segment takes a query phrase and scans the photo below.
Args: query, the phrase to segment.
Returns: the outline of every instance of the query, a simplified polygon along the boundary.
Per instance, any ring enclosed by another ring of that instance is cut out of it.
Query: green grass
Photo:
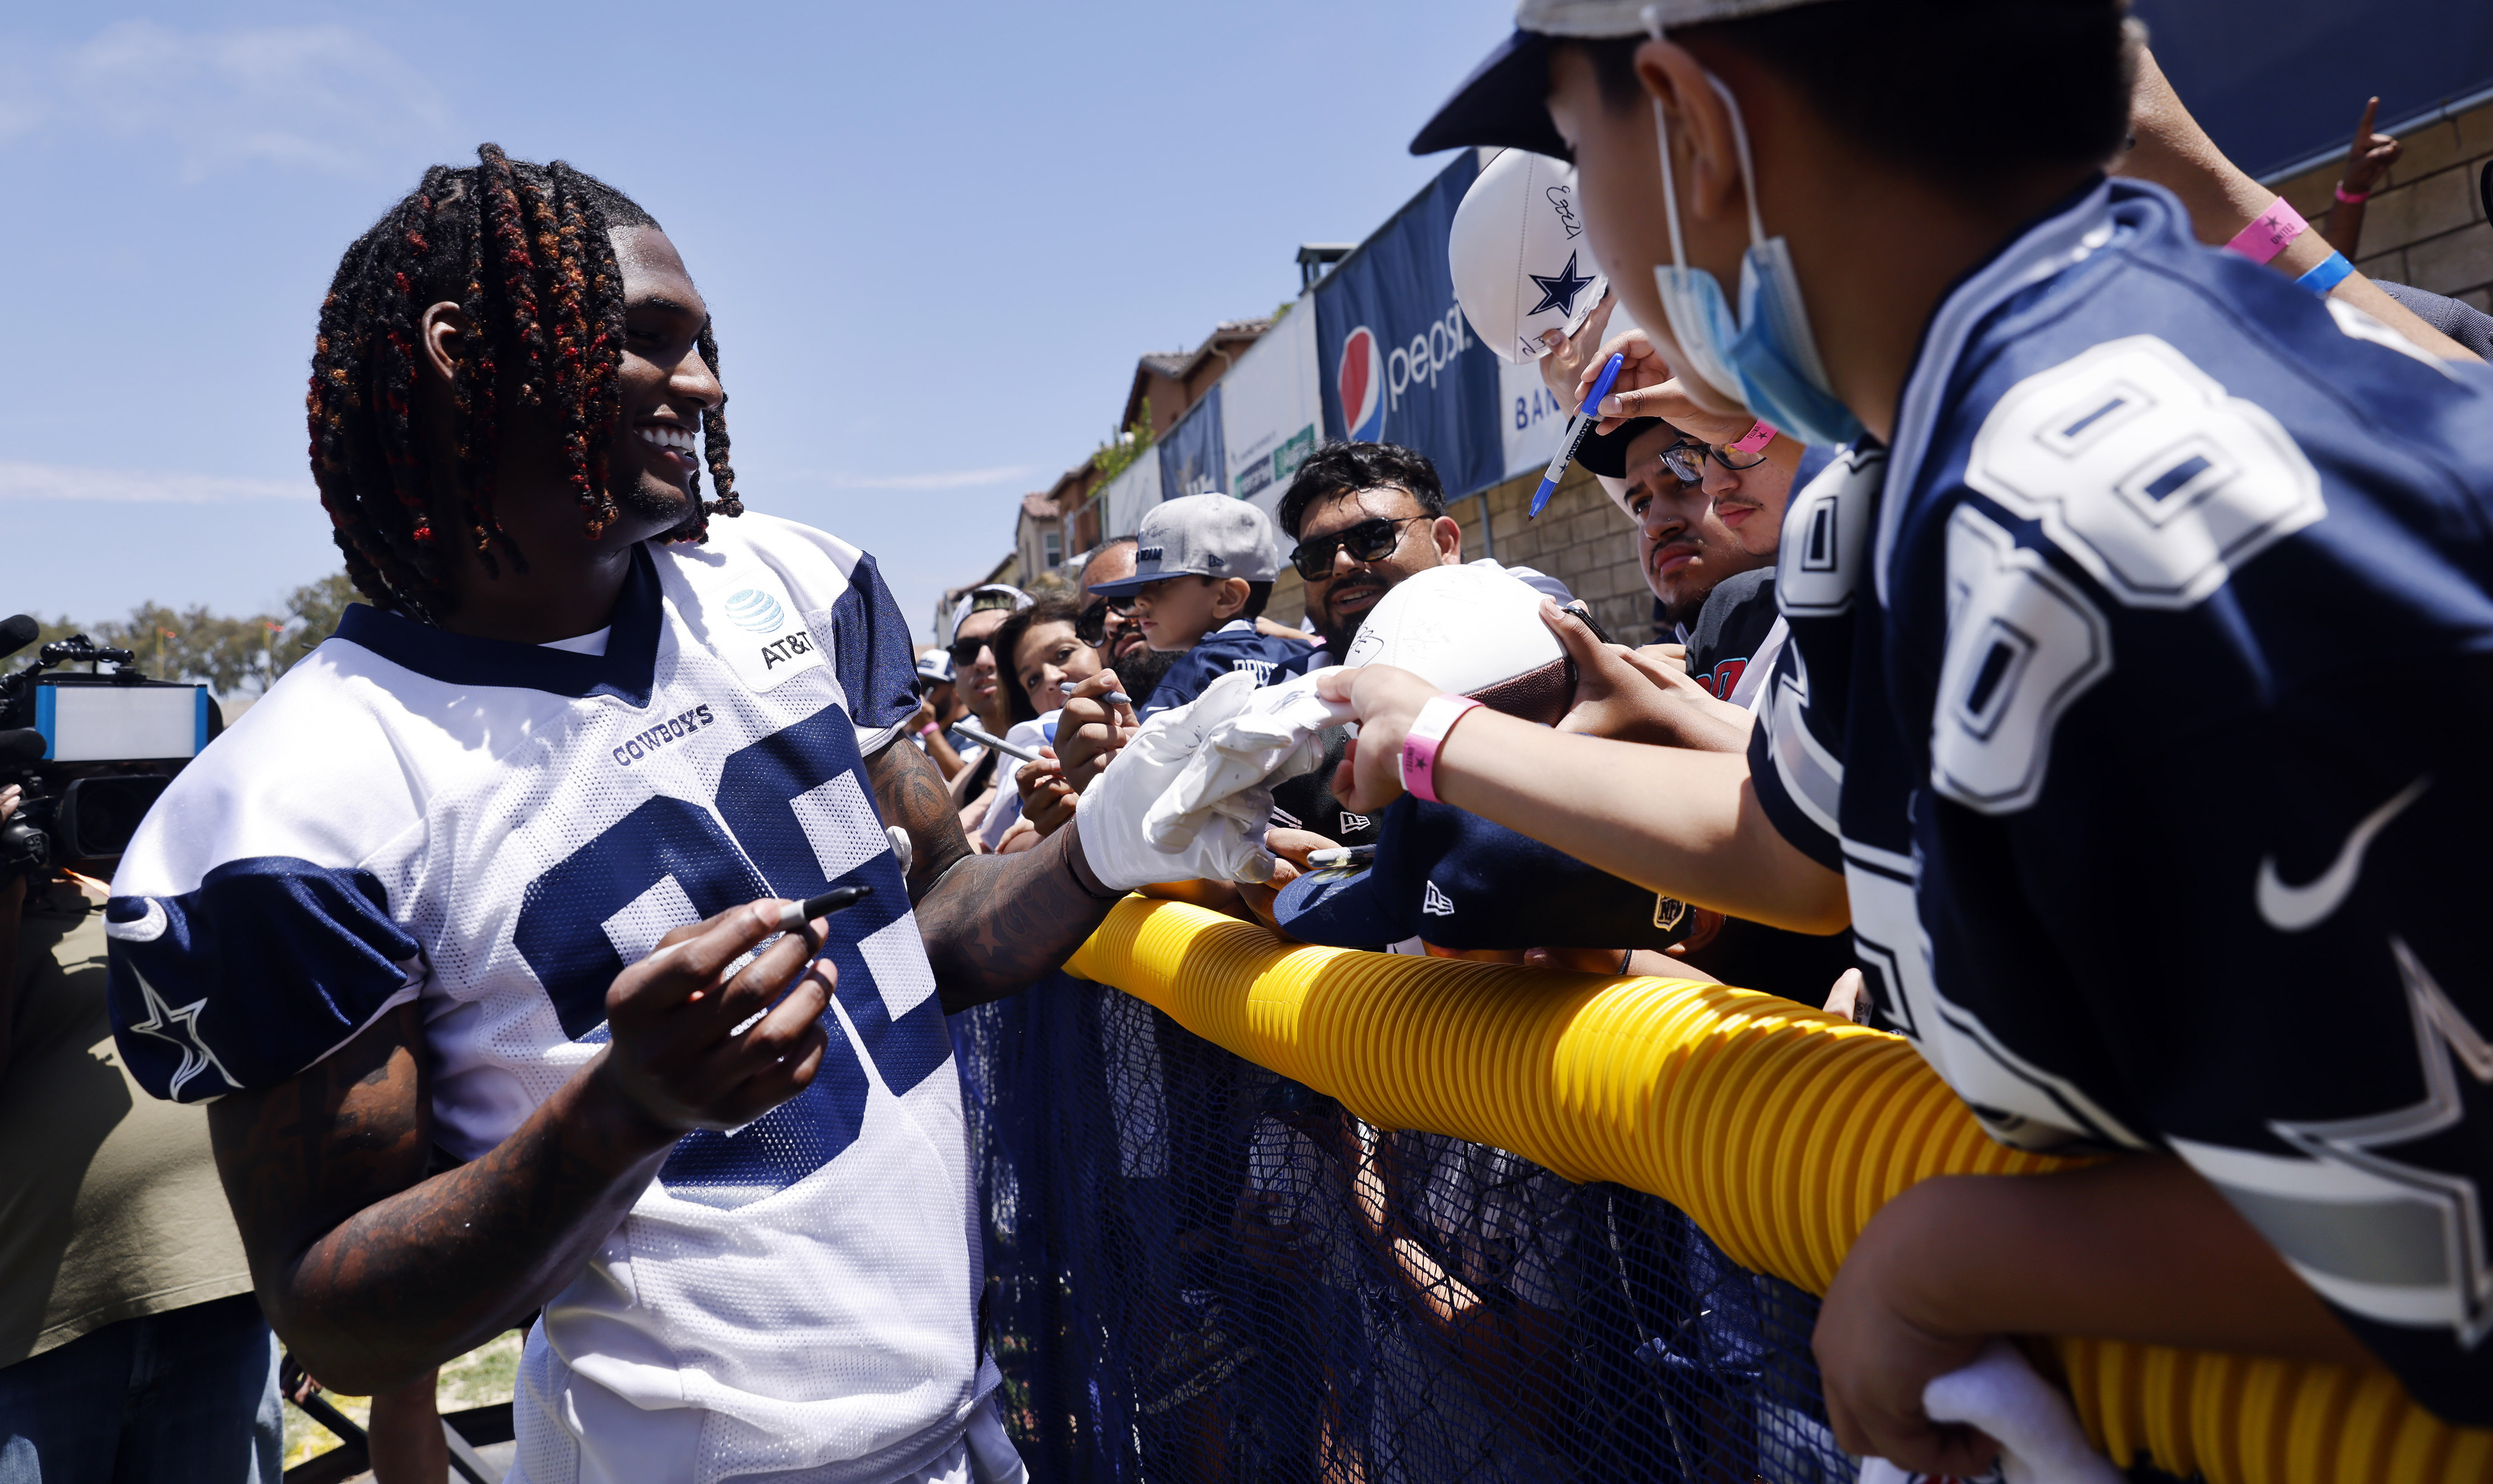
[[[436,1393],[438,1410],[445,1413],[511,1401],[524,1336],[514,1329],[441,1367]],[[284,1408],[285,1429],[284,1462],[288,1469],[338,1446],[342,1439],[289,1404]],[[369,1420],[370,1400],[324,1392],[325,1398],[360,1426]]]

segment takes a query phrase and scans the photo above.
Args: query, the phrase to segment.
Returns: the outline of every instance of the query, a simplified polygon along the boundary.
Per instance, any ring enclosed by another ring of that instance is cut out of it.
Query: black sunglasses
[[[955,639],[948,647],[948,653],[957,670],[975,664],[980,652],[988,648],[991,639],[987,637]]]
[[[1762,451],[1738,455],[1726,446],[1710,445],[1695,440],[1682,438],[1660,454],[1661,461],[1676,479],[1689,484],[1701,484],[1704,478],[1703,461],[1710,458],[1727,470],[1736,471],[1753,468],[1765,461],[1766,456]]]
[[[1103,646],[1106,640],[1106,618],[1112,612],[1121,617],[1130,618],[1134,604],[1133,594],[1115,597],[1101,597],[1084,608],[1078,616],[1074,627],[1075,637],[1085,643],[1095,647]]]
[[[1346,549],[1354,561],[1372,562],[1388,556],[1399,542],[1399,528],[1414,521],[1434,519],[1427,515],[1410,518],[1375,518],[1356,523],[1339,532],[1300,542],[1291,555],[1292,565],[1306,580],[1321,580],[1331,575],[1337,549]]]

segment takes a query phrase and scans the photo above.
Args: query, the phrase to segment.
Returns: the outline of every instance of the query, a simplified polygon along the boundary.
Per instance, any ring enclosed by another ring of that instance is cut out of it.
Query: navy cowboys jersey
[[[873,895],[828,921],[838,981],[823,1065],[807,1091],[736,1132],[687,1135],[582,1276],[547,1305],[522,1363],[517,1480],[544,1484],[651,1478],[881,1480],[950,1447],[995,1371],[980,1364],[973,1328],[979,1261],[957,1079],[930,968],[862,759],[890,741],[916,703],[907,629],[868,556],[829,536],[761,515],[714,522],[709,546],[642,548],[600,655],[462,637],[361,606],[169,788],[121,862],[108,910],[111,1003],[123,1055],[151,1092],[194,1103],[291,1079],[402,1001],[420,1007],[437,1143],[462,1160],[487,1153],[598,1052],[610,982],[671,929],[760,896],[805,897],[835,883],[871,883]]]
[[[2195,241],[2180,206],[2159,188],[2100,183],[2033,227],[1957,287],[1933,318],[1903,398],[1892,449],[1856,446],[1790,501],[1780,548],[1778,596],[1791,631],[1751,746],[1756,787],[1782,834],[1847,879],[1858,955],[1885,1023],[1907,1035],[1999,1139],[2028,1147],[2170,1148],[2211,1181],[2429,1408],[2457,1422],[2493,1423],[2493,1278],[2483,1200],[2493,1179],[2493,962],[2478,921],[2493,806],[2482,758],[2493,724],[2493,374],[2428,360],[2370,318]]]
[[[1193,701],[1214,679],[1237,669],[1254,673],[1259,688],[1305,673],[1318,649],[1307,643],[1262,635],[1249,620],[1238,619],[1222,625],[1177,658],[1136,713],[1139,720],[1147,720],[1161,711]]]

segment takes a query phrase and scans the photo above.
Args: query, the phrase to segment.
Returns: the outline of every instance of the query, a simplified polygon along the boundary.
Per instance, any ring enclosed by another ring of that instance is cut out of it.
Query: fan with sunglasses
[[[1357,562],[1379,561],[1391,554],[1399,541],[1403,527],[1415,521],[1434,519],[1430,516],[1403,518],[1375,518],[1358,522],[1337,533],[1300,540],[1290,558],[1295,569],[1307,580],[1321,580],[1332,575],[1336,552],[1343,549]]]

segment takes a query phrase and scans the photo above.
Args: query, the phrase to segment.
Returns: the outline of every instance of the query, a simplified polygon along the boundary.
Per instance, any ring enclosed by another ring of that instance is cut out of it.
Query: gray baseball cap
[[[1089,587],[1092,594],[1113,597],[1130,595],[1149,583],[1181,575],[1243,579],[1252,583],[1275,580],[1281,564],[1272,523],[1256,506],[1219,492],[1168,499],[1146,514],[1137,532],[1136,570],[1131,577]]]
[[[1484,145],[1516,148],[1568,160],[1573,156],[1548,117],[1546,102],[1548,91],[1547,43],[1552,40],[1596,40],[1645,36],[1669,29],[1787,9],[1816,0],[1517,0],[1515,32],[1477,67],[1413,139],[1409,152],[1422,156],[1460,146]]]

